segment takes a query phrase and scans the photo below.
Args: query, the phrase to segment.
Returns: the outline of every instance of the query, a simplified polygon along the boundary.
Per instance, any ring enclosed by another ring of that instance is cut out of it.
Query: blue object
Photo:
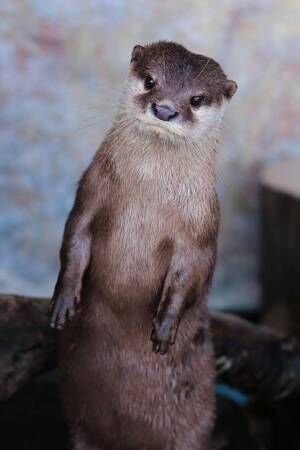
[[[241,406],[246,406],[248,403],[248,397],[240,391],[225,384],[217,383],[215,385],[215,394],[229,399]]]

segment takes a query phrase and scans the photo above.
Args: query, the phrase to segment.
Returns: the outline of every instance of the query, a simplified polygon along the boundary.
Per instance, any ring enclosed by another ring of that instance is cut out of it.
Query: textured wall
[[[259,170],[263,165],[290,154],[300,155],[299,99],[300,55],[300,6],[298,0],[244,0],[239,2],[232,0],[147,1],[119,0],[2,0],[0,7],[0,100],[0,290],[31,293],[49,293],[52,289],[57,269],[57,258],[63,224],[73,197],[76,181],[97,147],[113,113],[133,45],[162,38],[173,39],[188,46],[192,50],[209,55],[221,62],[226,72],[238,82],[239,90],[226,117],[224,149],[220,158],[220,191],[223,213],[219,261],[214,298],[245,302],[257,296],[256,272],[257,268],[256,189]]]

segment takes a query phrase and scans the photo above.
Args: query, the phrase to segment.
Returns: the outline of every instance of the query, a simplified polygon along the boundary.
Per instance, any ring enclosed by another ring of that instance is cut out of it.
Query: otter
[[[51,303],[51,326],[63,330],[59,333],[61,389],[73,450],[208,450],[214,418],[214,366],[207,305],[207,297],[215,265],[219,214],[215,162],[220,140],[220,128],[225,107],[237,89],[236,83],[228,79],[218,63],[211,58],[193,53],[177,43],[162,41],[133,48],[128,76],[114,122],[80,181],[74,205],[66,222],[60,255],[61,267]]]

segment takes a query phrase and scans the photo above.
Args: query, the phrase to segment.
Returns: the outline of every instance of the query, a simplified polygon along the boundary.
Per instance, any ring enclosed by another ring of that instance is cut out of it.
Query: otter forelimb
[[[170,345],[174,344],[180,321],[185,310],[190,304],[194,302],[197,296],[197,292],[205,280],[201,280],[201,272],[199,269],[201,262],[201,252],[198,247],[196,250],[191,250],[187,251],[183,250],[178,251],[173,257],[164,285],[162,295],[157,312],[153,321],[153,328],[151,338],[153,345],[153,351],[162,354],[167,352]]]
[[[63,328],[67,320],[74,316],[76,307],[80,302],[82,279],[89,262],[91,241],[90,230],[90,225],[94,216],[97,206],[97,198],[92,189],[91,182],[92,175],[89,170],[84,175],[77,193],[76,199],[65,226],[62,246],[60,252],[61,268],[50,305],[51,318],[50,323],[51,327],[59,329]]]

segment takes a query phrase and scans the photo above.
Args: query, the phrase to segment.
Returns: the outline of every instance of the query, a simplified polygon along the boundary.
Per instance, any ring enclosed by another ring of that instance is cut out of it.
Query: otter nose
[[[159,105],[155,103],[152,103],[151,108],[154,115],[159,119],[165,121],[169,121],[176,117],[178,114],[179,113],[173,110],[173,109],[166,105]]]

